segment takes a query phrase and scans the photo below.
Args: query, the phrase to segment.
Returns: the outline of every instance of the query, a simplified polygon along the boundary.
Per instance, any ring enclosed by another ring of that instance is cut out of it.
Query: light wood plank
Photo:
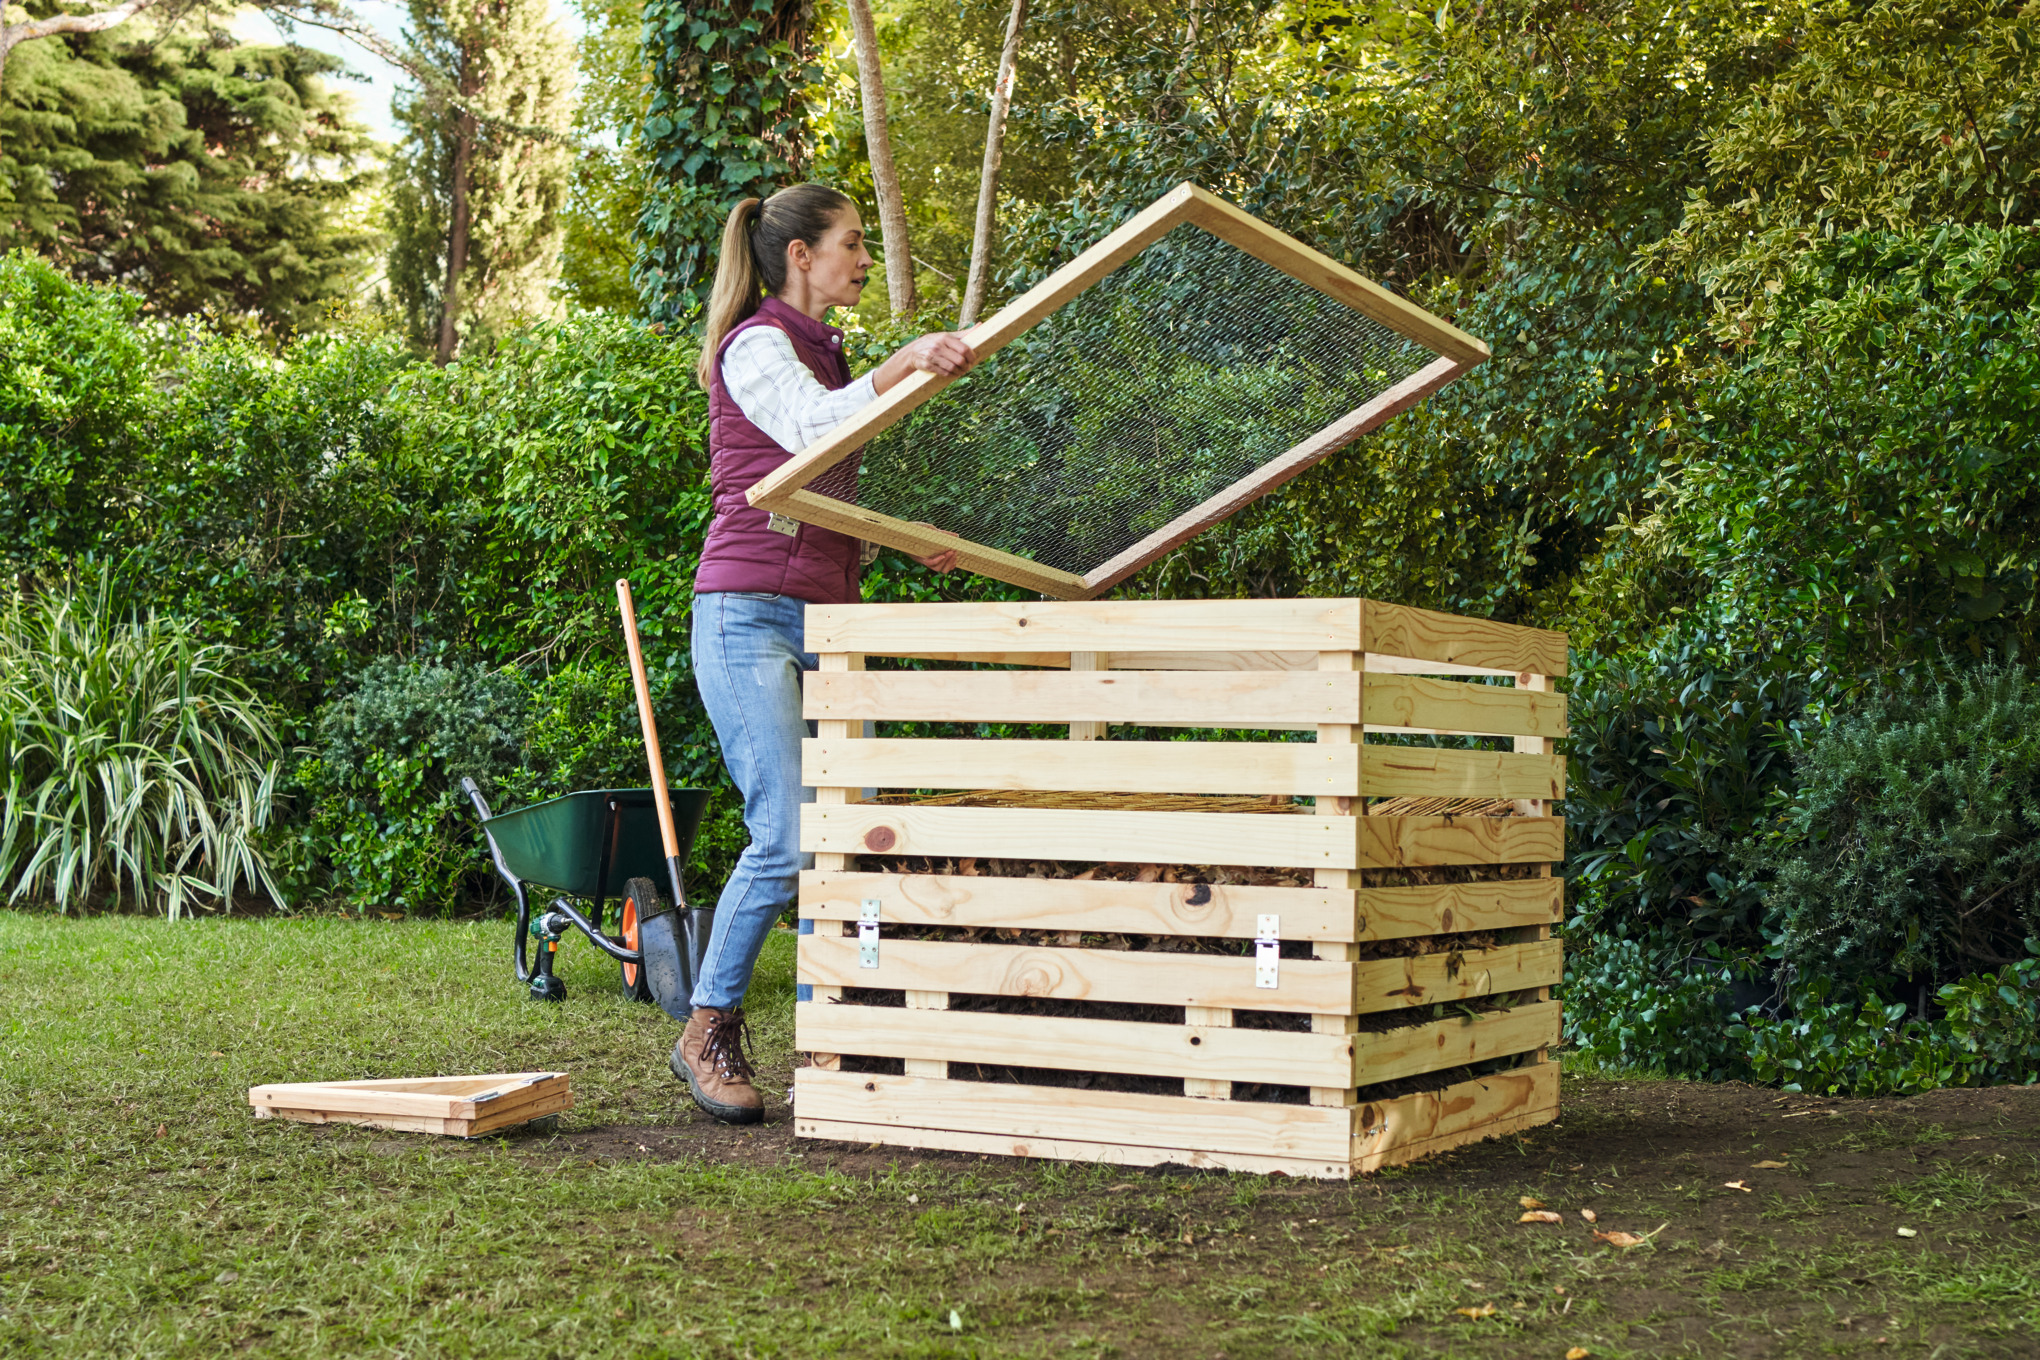
[[[1361,624],[1361,601],[1350,599],[1273,599],[1269,600],[1132,600],[810,605],[806,612],[806,644],[810,651],[853,651],[876,655],[1104,651],[1115,654],[1140,651],[1207,652],[1330,650],[1355,647]]]
[[[1563,919],[1563,880],[1554,877],[1473,883],[1358,889],[1357,896],[1359,917],[1356,937],[1361,940],[1382,940],[1458,932],[1494,930],[1553,924]]]
[[[838,741],[807,739],[802,744],[802,782],[891,789],[981,789],[1257,795],[1357,796],[1362,790],[1362,748],[1295,742],[1094,742],[952,739],[882,739]],[[1489,796],[1539,796],[1547,785],[1532,777],[1563,766],[1560,758],[1480,753],[1379,748],[1368,752],[1367,791],[1379,793],[1504,788],[1517,791]],[[1529,762],[1508,779],[1506,761]]]
[[[1568,736],[1566,695],[1407,675],[1371,673],[1365,678],[1362,719],[1369,730],[1477,735],[1557,737]]]
[[[1361,791],[1367,797],[1451,797],[1525,799],[1563,798],[1567,763],[1560,755],[1375,745],[1362,748]]]
[[[1557,1041],[1559,1033],[1559,1005],[1554,1002],[1540,1002],[1475,1017],[1455,1016],[1404,1029],[1351,1036],[1354,1083],[1359,1086],[1387,1082],[1438,1070],[1528,1052]]]
[[[1184,1166],[1199,1169],[1317,1179],[1348,1179],[1351,1171],[1347,1162],[1304,1161],[1294,1158],[1211,1152],[1188,1148],[1154,1147],[1101,1143],[1059,1138],[1016,1138],[1008,1135],[907,1128],[832,1120],[795,1118],[795,1136],[846,1142],[868,1147],[872,1144],[967,1153],[1136,1166]]]
[[[1348,1085],[1354,1069],[1353,1043],[1347,1037],[1231,1028],[1229,1009],[1223,1025],[1206,1019],[1182,1025],[1094,1019],[803,1003],[796,1006],[796,1048],[823,1046],[842,1053],[970,1063],[1003,1062],[1073,1071],[1107,1071],[1227,1082],[1234,1079],[1295,1085]]]
[[[1200,1151],[1303,1158],[1335,1163],[1349,1160],[1355,1123],[1353,1111],[1241,1101],[1206,1101],[1186,1097],[963,1081],[938,1082],[905,1076],[796,1071],[796,1106],[800,1118],[1002,1135],[1020,1139],[1050,1138],[1138,1145],[1163,1138]]]
[[[1000,926],[1041,931],[1081,931],[1252,939],[1259,914],[1279,914],[1285,938],[1313,941],[1353,939],[1356,929],[1356,893],[1350,888],[1329,889],[1099,881],[982,875],[862,873],[812,870],[801,875],[800,915],[824,922],[856,921],[864,899],[878,899],[886,922],[960,927]]]
[[[1298,814],[1134,812],[1059,809],[938,807],[858,804],[845,807],[803,806],[800,847],[805,851],[1152,863],[1287,867],[1360,867],[1352,822],[1410,820],[1325,818]],[[1510,852],[1519,842],[1489,833],[1469,837],[1442,832],[1410,835],[1407,848],[1384,836],[1388,848],[1419,856],[1455,853],[1462,843],[1478,851],[1492,841],[1500,853]],[[1420,858],[1397,862],[1443,863],[1456,861]]]
[[[1328,295],[1435,352],[1454,357],[1470,367],[1489,358],[1489,346],[1411,302],[1392,293],[1345,266],[1272,227],[1208,191],[1196,187],[1188,215],[1199,226],[1309,286]]]
[[[959,567],[1066,600],[1083,593],[1083,577],[858,505],[806,490],[794,490],[777,499],[769,508],[805,522],[921,556],[955,550]]]
[[[1080,651],[1070,653],[1068,669],[1073,674],[1091,673],[1106,670],[1109,666],[1109,653],[1090,651]],[[1095,720],[1077,720],[1070,723],[1068,735],[1071,740],[1105,740],[1109,734],[1109,724]]]
[[[1188,510],[1084,574],[1084,599],[1097,596],[1209,527],[1230,517],[1244,506],[1278,488],[1450,383],[1470,365],[1448,356],[1436,360],[1268,462],[1214,496]]]
[[[1495,674],[1537,673],[1564,676],[1567,662],[1567,636],[1563,633],[1367,600],[1364,612],[1364,645],[1372,668],[1375,653],[1416,660],[1492,669]]]
[[[1185,1006],[1184,1011],[1185,1025],[1210,1029],[1232,1029],[1235,1023],[1235,1013],[1232,1009],[1196,1006]],[[1232,1095],[1232,1081],[1225,1079],[1185,1075],[1183,1083],[1183,1095],[1204,1099],[1230,1099]]]
[[[1362,1104],[1351,1150],[1356,1170],[1372,1170],[1434,1149],[1436,1144],[1456,1145],[1553,1118],[1558,1104],[1558,1071],[1556,1063],[1545,1063],[1473,1079],[1438,1091]]]
[[[813,984],[905,990],[946,990],[977,994],[1317,1013],[1346,1013],[1354,1003],[1356,964],[1283,959],[1279,989],[1256,988],[1253,957],[887,939],[880,945],[878,969],[861,969],[855,940],[810,935],[799,938],[797,980]],[[1376,1009],[1418,1002],[1391,998]],[[1479,977],[1478,971],[1463,984],[1470,988]]]
[[[893,671],[808,676],[804,700],[805,717],[816,719],[954,722],[1065,723],[1089,721],[1162,727],[1312,729],[1327,721],[1353,722],[1360,716],[1360,676],[1273,671],[1212,671],[1201,672]]]
[[[1422,955],[1321,966],[1346,967],[1356,969],[1355,1013],[1363,1014],[1470,999],[1554,984],[1562,978],[1562,948],[1559,941],[1547,940],[1500,946],[1494,949]],[[1296,965],[1285,959],[1284,971]]]
[[[1362,867],[1410,867],[1460,865],[1490,865],[1561,860],[1564,856],[1564,822],[1562,818],[1410,816],[1371,816],[1358,819]]]
[[[965,335],[981,359],[991,355],[1184,221],[1195,190],[1186,184],[1172,190]],[[751,505],[784,510],[787,493],[807,484],[942,391],[955,378],[916,371],[770,473],[746,493]]]

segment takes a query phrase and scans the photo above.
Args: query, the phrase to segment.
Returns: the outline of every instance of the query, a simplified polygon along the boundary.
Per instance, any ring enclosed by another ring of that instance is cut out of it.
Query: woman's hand
[[[912,560],[941,574],[946,574],[957,566],[958,550],[952,549],[923,556],[913,555]],[[943,530],[925,522],[915,522],[920,526],[949,537],[960,537],[951,531]]]
[[[932,333],[920,337],[895,352],[873,374],[874,391],[883,393],[913,372],[924,372],[945,377],[955,377],[966,373],[976,362],[975,352],[960,333]]]

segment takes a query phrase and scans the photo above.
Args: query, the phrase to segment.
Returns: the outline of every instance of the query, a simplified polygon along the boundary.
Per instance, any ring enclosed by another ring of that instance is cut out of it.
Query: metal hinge
[[[858,927],[858,935],[860,950],[860,967],[867,969],[879,968],[879,920],[882,903],[880,899],[866,899],[862,901]]]
[[[1255,940],[1256,974],[1256,988],[1274,989],[1279,986],[1280,937],[1278,915],[1266,914],[1257,916],[1257,930]]]

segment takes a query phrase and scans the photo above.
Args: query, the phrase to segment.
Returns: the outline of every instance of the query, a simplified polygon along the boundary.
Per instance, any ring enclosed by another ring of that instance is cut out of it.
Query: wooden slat
[[[1455,1016],[1404,1029],[1351,1035],[1354,1083],[1362,1087],[1457,1066],[1528,1052],[1558,1040],[1561,1010],[1557,1002],[1541,1002],[1471,1018]]]
[[[1356,964],[1283,959],[1278,989],[1257,988],[1253,957],[1012,945],[970,944],[936,941],[882,939],[877,969],[861,968],[856,940],[809,935],[798,939],[798,980],[805,983],[882,989],[935,990],[978,994],[1318,1013],[1348,1013],[1353,1006]]]
[[[1297,742],[1183,742],[888,739],[833,741],[806,739],[802,745],[802,782],[812,787],[827,784],[889,789],[978,789],[1263,795],[1358,796],[1362,791],[1361,748]],[[1369,793],[1480,791],[1481,796],[1542,797],[1551,780],[1532,777],[1563,768],[1562,758],[1382,748],[1367,755]],[[1532,762],[1509,780],[1505,761]]]
[[[1361,1105],[1351,1150],[1355,1171],[1369,1171],[1433,1151],[1547,1121],[1555,1115],[1558,1102],[1558,1066],[1548,1062],[1463,1082],[1441,1090]]]
[[[1349,940],[1356,934],[1354,890],[1099,881],[1017,877],[808,871],[801,875],[800,915],[821,921],[856,921],[864,900],[879,900],[883,922],[963,927],[991,927],[1251,939],[1260,914],[1278,914],[1284,939]],[[1435,890],[1372,890],[1409,893]]]
[[[1312,729],[1324,721],[1355,721],[1360,712],[1360,676],[1308,672],[1215,670],[1202,672],[894,671],[806,676],[804,715],[811,719],[861,719],[895,721],[1055,723],[1090,721],[1163,727]]]
[[[1410,816],[1371,816],[1358,819],[1361,868],[1527,863],[1561,860],[1564,856],[1564,822],[1562,818]]]
[[[1365,677],[1362,712],[1365,725],[1371,730],[1434,732],[1459,734],[1560,737],[1568,735],[1566,695],[1408,675],[1370,674]]]
[[[1366,601],[1364,613],[1364,650],[1369,653],[1369,667],[1375,667],[1375,654],[1475,668],[1493,674],[1537,673],[1564,676],[1567,662],[1567,636],[1563,633],[1389,604]]]
[[[1338,1164],[1349,1159],[1355,1122],[1352,1110],[1238,1101],[1207,1101],[1184,1097],[962,1081],[935,1081],[897,1076],[801,1069],[796,1072],[796,1105],[800,1118],[1004,1135],[1020,1139],[1049,1138],[1140,1145],[1166,1140],[1187,1149],[1304,1158]]]
[[[1469,366],[1463,360],[1447,357],[1436,360],[1263,465],[1214,496],[1188,510],[1084,574],[1084,599],[1098,595],[1203,531],[1231,516],[1244,506],[1278,488],[1450,383]]]
[[[945,535],[923,526],[871,509],[806,490],[794,490],[779,498],[771,508],[806,522],[922,556],[955,550],[959,567],[1068,600],[1083,594],[1083,577],[953,535]]]
[[[1340,263],[1290,237],[1206,190],[1195,188],[1188,217],[1198,225],[1296,279],[1324,293],[1437,353],[1452,356],[1471,367],[1490,357],[1488,345],[1408,301],[1393,294]]]
[[[1563,756],[1402,746],[1373,745],[1355,749],[1362,750],[1362,794],[1371,797],[1451,797],[1525,799],[1563,799],[1567,764]]]
[[[809,605],[805,617],[805,645],[809,651],[847,651],[878,655],[1100,651],[1113,652],[1115,666],[1124,652],[1209,652],[1325,650],[1356,647],[1361,625],[1361,601],[1350,599],[1284,599],[1280,600],[1070,601]]]
[[[1359,917],[1356,939],[1366,941],[1555,924],[1563,919],[1564,881],[1555,877],[1488,882],[1359,889],[1357,893]]]
[[[798,1137],[840,1141],[865,1146],[877,1145],[953,1151],[972,1154],[1036,1158],[1132,1166],[1182,1166],[1196,1169],[1317,1179],[1346,1179],[1351,1176],[1349,1163],[1205,1151],[1200,1149],[1111,1144],[1061,1138],[1029,1137],[914,1128],[795,1117],[795,1132]]]
[[[1554,939],[1482,949],[1329,965],[1356,969],[1354,1013],[1363,1014],[1480,997],[1556,984],[1562,977],[1562,944]],[[1295,965],[1285,959],[1282,966],[1285,971]]]
[[[1195,191],[1188,183],[1172,190],[965,335],[980,357],[988,357],[1185,220]],[[752,505],[770,509],[784,509],[786,493],[804,485],[928,401],[955,379],[916,371],[755,484],[746,494]]]
[[[1353,823],[1409,819],[1327,818],[1298,814],[1132,812],[1062,809],[937,807],[857,804],[844,807],[804,806],[801,812],[801,848],[805,851],[1124,862],[1286,867],[1360,867]],[[1472,851],[1484,848],[1482,838],[1441,834],[1411,837],[1410,855],[1448,854],[1463,840]],[[1441,863],[1457,861],[1417,858],[1408,863]],[[1505,850],[1518,843],[1501,837]]]
[[[1352,1085],[1355,1039],[1337,1036],[1199,1025],[805,1003],[796,1005],[796,1049],[822,1048],[848,1054],[971,1063],[1009,1062],[1038,1068],[1304,1085]]]

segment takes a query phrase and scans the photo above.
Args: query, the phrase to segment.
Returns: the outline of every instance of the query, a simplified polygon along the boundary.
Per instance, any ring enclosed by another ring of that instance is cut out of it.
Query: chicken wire
[[[808,490],[912,522],[922,522],[1052,568],[1085,575],[1431,363],[1434,352],[1196,226],[1178,226],[875,438],[860,453],[810,482]]]

